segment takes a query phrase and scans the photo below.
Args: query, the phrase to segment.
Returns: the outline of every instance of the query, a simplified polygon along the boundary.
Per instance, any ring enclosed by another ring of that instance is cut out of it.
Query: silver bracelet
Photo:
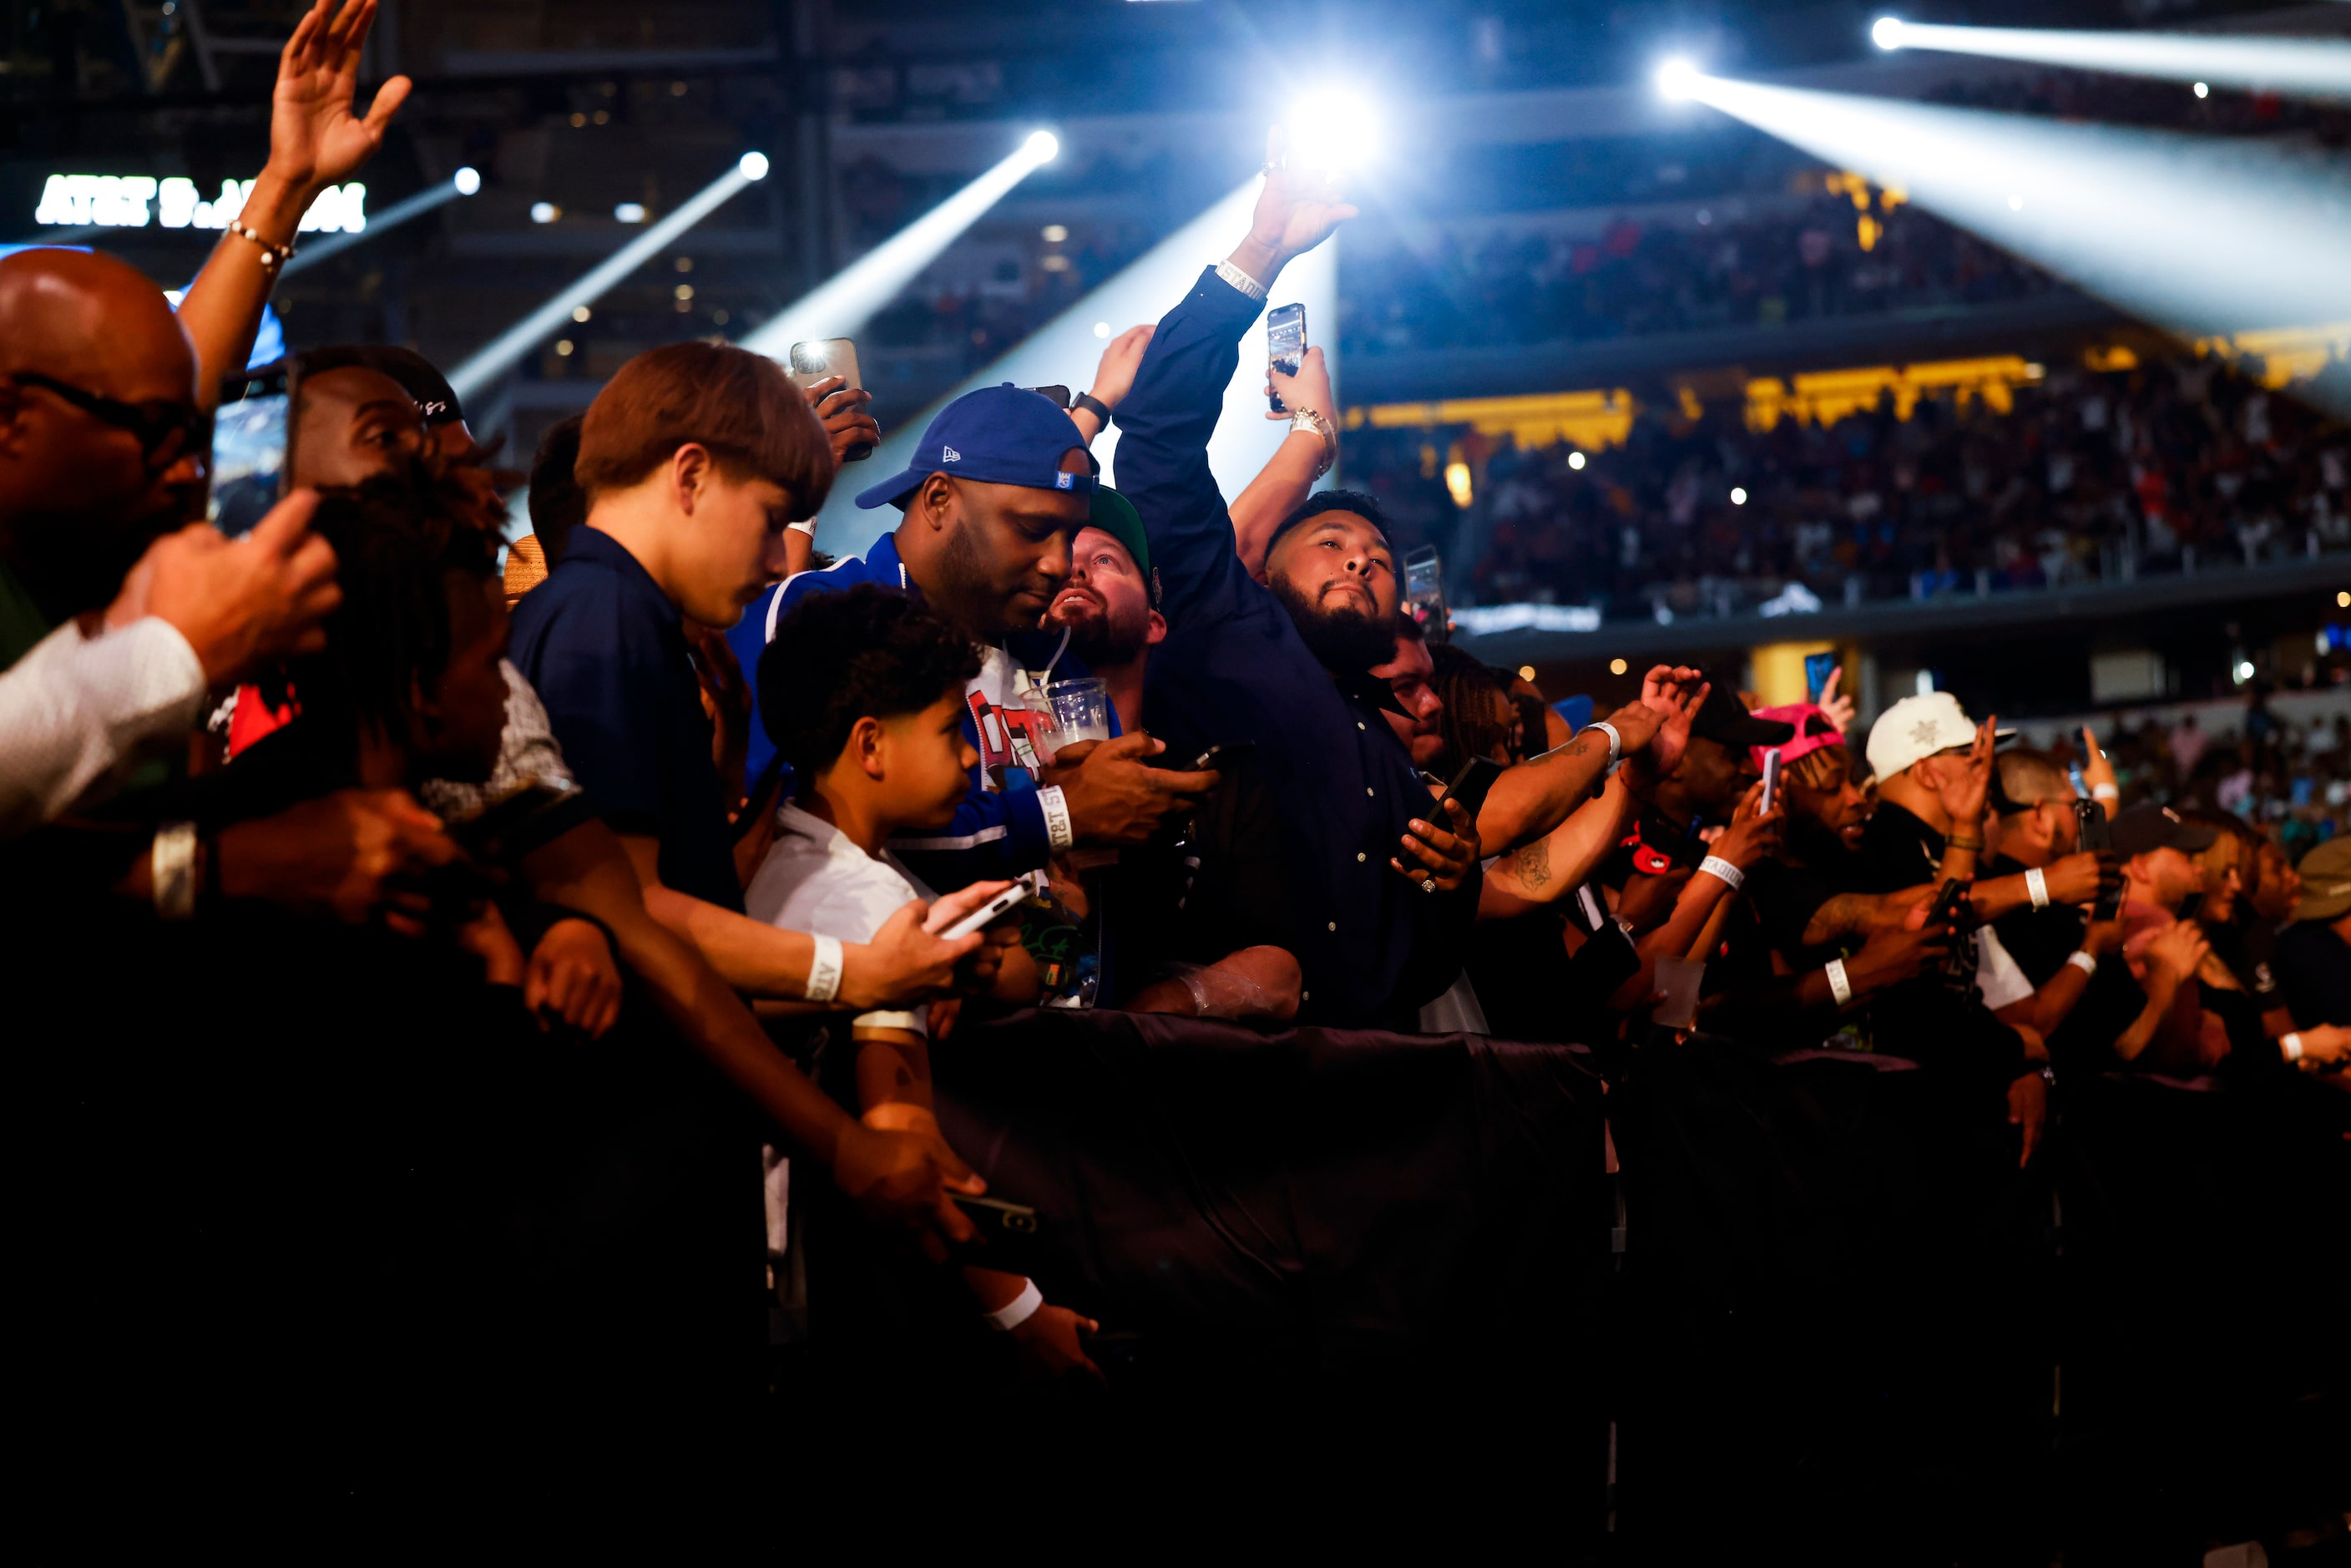
[[[814,936],[811,966],[804,993],[806,1000],[820,1003],[831,1002],[837,998],[843,977],[844,958],[842,944],[839,938],[828,936]]]
[[[155,833],[151,852],[152,894],[154,909],[161,919],[183,922],[193,917],[196,891],[195,864],[199,833],[193,822],[177,821],[161,825]]]
[[[1606,768],[1613,769],[1619,763],[1622,754],[1622,741],[1621,735],[1613,725],[1604,720],[1595,720],[1587,727],[1599,730],[1607,736],[1609,746],[1609,754]]]
[[[2032,907],[2036,910],[2048,908],[2050,901],[2044,873],[2041,868],[2028,868],[2024,873],[2024,879]]]
[[[2066,963],[2082,970],[2086,977],[2095,977],[2099,966],[2097,957],[2085,950],[2078,950],[2067,956]]]
[[[1824,967],[1834,998],[1838,1007],[1851,1002],[1854,994],[1843,959],[1831,959]]]
[[[1734,864],[1720,857],[1710,854],[1703,857],[1698,871],[1712,875],[1726,883],[1735,894],[1743,888],[1744,873]]]
[[[1314,410],[1301,407],[1291,410],[1292,433],[1296,434],[1301,426],[1319,437],[1322,449],[1315,477],[1319,479],[1329,472],[1335,464],[1339,452],[1339,438],[1330,421]]]

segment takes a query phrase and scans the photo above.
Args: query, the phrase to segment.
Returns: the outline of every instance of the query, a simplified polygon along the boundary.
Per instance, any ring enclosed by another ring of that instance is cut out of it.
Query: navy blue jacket
[[[1116,480],[1144,522],[1170,632],[1150,654],[1144,701],[1147,727],[1181,757],[1217,743],[1251,742],[1284,821],[1304,981],[1301,1023],[1415,1028],[1418,1008],[1453,982],[1477,905],[1478,876],[1455,894],[1428,894],[1388,867],[1411,819],[1430,816],[1432,797],[1376,704],[1370,682],[1351,696],[1316,660],[1271,591],[1250,578],[1238,558],[1232,524],[1206,455],[1245,334],[1260,306],[1208,270],[1157,329],[1132,391],[1117,410]]]

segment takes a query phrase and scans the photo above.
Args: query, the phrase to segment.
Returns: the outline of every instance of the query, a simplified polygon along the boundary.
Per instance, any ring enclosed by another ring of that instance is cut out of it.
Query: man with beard
[[[1140,517],[1125,498],[1108,487],[1100,487],[1092,499],[1088,521],[1073,539],[1070,574],[1045,617],[1046,628],[1068,632],[1070,651],[1090,673],[1104,681],[1121,733],[1138,731],[1148,652],[1165,638],[1168,625],[1157,607],[1157,590],[1149,565],[1148,541]]]
[[[1141,732],[1061,748],[1053,767],[1032,771],[1025,757],[1027,712],[1041,703],[1041,674],[1061,681],[1091,673],[1081,663],[1053,657],[1060,640],[1037,630],[1071,574],[1071,539],[1095,514],[1095,466],[1071,416],[1042,395],[1007,383],[958,397],[934,419],[906,469],[858,496],[861,507],[898,507],[905,520],[864,554],[789,580],[769,601],[766,638],[780,615],[806,596],[870,582],[915,595],[986,648],[983,666],[967,691],[967,736],[981,758],[966,806],[943,831],[892,846],[930,885],[942,891],[1040,869],[1053,853],[1076,846],[1138,843],[1217,780],[1214,772],[1178,771],[1144,765],[1165,747]]]
[[[1399,590],[1394,554],[1371,497],[1327,491],[1293,512],[1273,537],[1258,575],[1246,567],[1206,452],[1247,331],[1284,264],[1315,246],[1353,211],[1287,169],[1270,171],[1247,236],[1226,262],[1205,272],[1184,301],[1158,324],[1132,391],[1118,410],[1120,476],[1145,525],[1170,631],[1149,664],[1143,711],[1180,756],[1247,743],[1276,803],[1300,936],[1301,1020],[1329,1025],[1416,1027],[1419,1008],[1452,985],[1478,902],[1477,827],[1456,801],[1439,810],[1385,718],[1391,686],[1368,672],[1394,660]]]

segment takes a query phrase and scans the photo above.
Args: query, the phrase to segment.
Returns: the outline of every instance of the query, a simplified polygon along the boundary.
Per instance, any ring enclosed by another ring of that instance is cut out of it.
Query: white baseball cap
[[[1865,754],[1874,774],[1881,780],[1897,776],[1921,759],[1945,750],[1972,746],[1977,727],[1950,693],[1939,691],[1901,699],[1880,715],[1870,730]],[[2014,730],[1996,731],[1996,739],[2011,737]]]

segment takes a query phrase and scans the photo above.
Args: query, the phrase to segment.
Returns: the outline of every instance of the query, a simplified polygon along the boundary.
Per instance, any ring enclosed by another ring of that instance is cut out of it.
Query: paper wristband
[[[2299,1032],[2290,1032],[2281,1038],[2280,1043],[2285,1061],[2290,1063],[2299,1063],[2304,1056],[2304,1044]]]
[[[1621,735],[1613,725],[1604,720],[1593,722],[1588,727],[1601,731],[1608,737],[1609,754],[1607,767],[1612,769],[1618,765],[1622,755],[1622,743]]]
[[[2117,785],[2101,782],[2093,786],[2092,794],[2094,799],[2099,800],[2119,800],[2120,790]]]
[[[194,823],[181,821],[162,824],[155,833],[151,852],[152,894],[158,917],[172,921],[184,921],[193,916],[195,897],[195,862],[198,835]]]
[[[1702,861],[1698,870],[1722,880],[1735,893],[1743,888],[1744,873],[1740,869],[1721,857],[1708,854]]]
[[[1033,1280],[1024,1280],[1022,1292],[1004,1307],[996,1311],[983,1313],[985,1320],[998,1332],[1009,1332],[1015,1330],[1035,1314],[1045,1303],[1045,1299]]]
[[[839,938],[827,936],[817,936],[812,938],[814,946],[811,966],[805,989],[805,1000],[820,1003],[832,1001],[838,996],[843,974],[843,948]]]
[[[1035,791],[1045,820],[1050,847],[1056,852],[1070,850],[1074,844],[1073,829],[1063,789],[1058,786],[1045,786]]]
[[[2099,966],[2097,957],[2085,950],[2078,950],[2069,956],[2066,962],[2083,971],[2086,977],[2095,977]]]
[[[2044,873],[2041,868],[2028,868],[2024,874],[2024,879],[2032,907],[2036,910],[2048,908],[2050,902]]]
[[[1832,959],[1825,966],[1825,972],[1836,1004],[1842,1007],[1852,1000],[1853,993],[1843,959]]]

